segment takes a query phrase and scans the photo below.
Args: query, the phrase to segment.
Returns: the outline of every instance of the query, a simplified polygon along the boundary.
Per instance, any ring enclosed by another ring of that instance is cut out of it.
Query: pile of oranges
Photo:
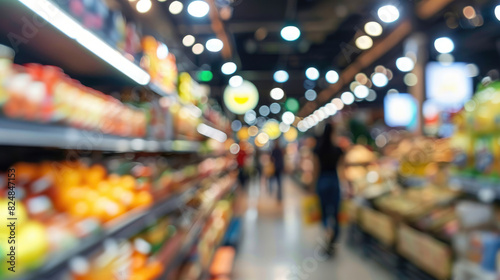
[[[154,200],[148,187],[137,183],[136,179],[130,175],[109,174],[103,166],[98,164],[89,166],[80,162],[69,162],[18,163],[14,166],[18,180],[26,187],[28,196],[44,195],[48,196],[57,212],[65,212],[76,218],[95,218],[101,222],[105,222],[122,215],[133,208],[149,206]],[[33,186],[44,184],[49,186],[41,190]]]

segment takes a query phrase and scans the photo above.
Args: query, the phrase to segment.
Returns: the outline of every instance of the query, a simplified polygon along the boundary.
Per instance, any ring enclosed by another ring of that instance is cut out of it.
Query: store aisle
[[[335,257],[328,260],[323,259],[320,254],[322,233],[320,225],[306,226],[302,223],[300,204],[303,193],[289,177],[284,180],[284,200],[282,208],[265,190],[261,190],[256,182],[252,183],[249,191],[248,208],[243,217],[243,233],[242,242],[239,248],[234,271],[234,280],[295,280],[299,279],[322,280],[326,279],[345,280],[388,280],[393,279],[388,272],[372,261],[361,257],[358,252],[354,252],[342,243]]]

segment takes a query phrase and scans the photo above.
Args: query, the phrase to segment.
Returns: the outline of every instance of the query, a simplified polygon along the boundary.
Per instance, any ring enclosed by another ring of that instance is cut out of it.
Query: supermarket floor
[[[255,180],[251,183],[243,219],[243,232],[242,241],[238,250],[233,276],[233,280],[296,280],[300,279],[319,280],[329,279],[340,280],[391,280],[395,278],[387,271],[372,260],[363,258],[360,253],[354,251],[342,242],[334,258],[327,260],[323,259],[318,253],[321,247],[322,230],[320,225],[307,226],[302,223],[300,204],[304,192],[289,178],[285,178],[284,183],[284,200],[281,207]]]

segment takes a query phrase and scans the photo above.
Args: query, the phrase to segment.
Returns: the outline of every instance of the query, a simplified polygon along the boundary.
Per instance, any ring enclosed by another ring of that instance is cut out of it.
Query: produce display
[[[130,137],[145,137],[148,124],[145,112],[138,108],[126,105],[112,97],[90,88],[84,86],[65,75],[61,69],[51,66],[45,66],[37,64],[29,64],[24,66],[13,65],[2,70],[0,97],[0,109],[6,117],[38,122],[63,124],[81,129],[98,131],[107,134]]]
[[[166,35],[153,28],[146,31],[156,36],[142,36],[142,27],[148,28],[135,14],[136,10],[124,9],[124,5],[137,4],[112,0],[39,1],[45,7],[37,7],[38,1],[28,1],[12,5],[23,19],[43,19],[47,8],[64,10],[59,19],[46,19],[52,26],[37,34],[41,41],[57,44],[73,41],[83,46],[73,48],[74,53],[106,72],[106,77],[99,77],[80,64],[67,69],[33,63],[18,65],[13,63],[38,62],[65,67],[64,54],[57,60],[57,49],[28,43],[16,57],[12,49],[0,45],[0,121],[5,123],[12,139],[23,138],[21,142],[3,141],[0,165],[0,206],[10,210],[1,212],[2,223],[15,217],[17,222],[15,232],[4,226],[0,231],[0,279],[65,279],[76,280],[109,279],[152,280],[164,276],[168,269],[178,269],[188,256],[184,250],[187,243],[199,249],[205,267],[209,266],[214,245],[220,242],[232,216],[228,193],[234,189],[236,179],[234,158],[226,153],[233,141],[198,132],[202,124],[230,135],[230,123],[215,100],[209,100],[209,87],[197,83],[186,74],[178,77],[176,57],[160,39]],[[52,140],[59,136],[69,145],[78,141],[72,136],[83,131],[91,131],[105,140],[106,144],[71,150],[63,144],[51,146]],[[126,58],[145,70],[152,79],[147,85],[122,84],[141,71],[127,71]],[[157,149],[112,149],[126,142],[162,147]],[[16,239],[15,274],[10,273],[12,244],[7,242],[13,231]],[[75,34],[82,31],[88,41],[71,37],[70,32],[65,32],[67,26],[74,28]],[[123,54],[103,55],[98,50],[111,51],[105,44]],[[13,187],[10,176],[15,176]],[[82,82],[72,79],[79,76]],[[54,135],[62,131],[66,135]]]
[[[147,71],[150,74],[152,83],[160,87],[165,93],[173,93],[176,91],[177,81],[177,69],[175,56],[169,52],[168,48],[165,44],[158,41],[153,36],[144,36],[141,41],[143,52],[143,56],[141,60],[141,67]]]
[[[32,239],[37,240],[36,246],[24,246],[18,250],[19,260],[24,260],[19,266],[19,271],[23,272],[37,268],[44,263],[45,256],[63,252],[77,246],[80,239],[92,236],[107,228],[110,221],[123,217],[125,221],[132,210],[146,211],[155,201],[163,200],[173,194],[184,191],[198,181],[230,169],[234,163],[233,159],[224,157],[206,159],[198,164],[186,165],[182,168],[173,170],[156,162],[161,158],[148,157],[136,162],[119,159],[112,160],[114,168],[109,169],[101,164],[88,165],[81,161],[47,162],[35,163],[20,162],[13,165],[9,170],[15,170],[16,178],[15,196],[16,200],[16,216],[19,222],[18,235],[19,241]],[[2,196],[0,204],[7,207],[10,197],[6,172],[0,175],[0,189]],[[148,241],[155,251],[162,241],[158,234],[146,234],[140,237]],[[166,225],[164,229],[169,231],[168,222],[159,221],[158,225]],[[227,179],[219,181],[222,187],[227,183]],[[9,233],[2,229],[1,235],[5,237]],[[211,191],[217,190],[221,186],[215,186]],[[1,246],[8,246],[4,241]],[[6,251],[6,247],[0,249]]]
[[[452,190],[431,186],[421,188],[417,188],[409,189],[400,193],[381,197],[376,199],[374,203],[377,207],[387,212],[400,216],[410,218],[417,218],[427,213],[432,209],[439,205],[450,203],[452,201],[457,198],[458,194]]]
[[[475,178],[488,181],[494,183],[498,182],[500,171],[498,164],[500,156],[500,147],[498,139],[498,135],[500,128],[498,125],[498,106],[500,98],[500,82],[494,82],[487,85],[481,85],[475,95],[466,105],[464,109],[454,119],[457,128],[455,133],[451,138],[452,147],[455,151],[454,166],[453,170],[456,175]]]
[[[82,258],[77,259],[71,272],[71,279],[78,280],[85,279],[111,279],[118,276],[122,279],[140,279],[151,280],[156,279],[162,275],[169,263],[165,262],[166,254],[174,254],[178,252],[171,252],[172,243],[178,243],[180,238],[186,237],[191,230],[191,226],[199,220],[205,220],[204,232],[211,230],[210,236],[220,239],[231,217],[231,208],[228,200],[217,200],[222,196],[226,195],[231,186],[235,184],[235,176],[230,174],[220,178],[204,181],[201,188],[188,203],[186,209],[180,209],[180,212],[160,218],[155,223],[129,239],[121,240],[109,240],[101,251],[86,259]],[[189,223],[183,222],[182,217],[192,213]],[[203,247],[203,240],[207,240],[202,237],[198,246]],[[108,260],[103,266],[102,258]],[[213,235],[217,230],[218,234]]]

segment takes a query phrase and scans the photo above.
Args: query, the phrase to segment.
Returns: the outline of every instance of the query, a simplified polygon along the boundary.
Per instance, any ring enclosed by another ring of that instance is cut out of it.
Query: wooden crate
[[[452,254],[451,249],[448,245],[436,239],[429,235],[414,229],[404,224],[400,224],[398,228],[397,249],[398,253],[403,256],[416,265],[416,266],[438,279],[449,279],[451,275]]]
[[[395,245],[396,231],[396,224],[391,217],[387,215],[372,209],[363,207],[359,211],[359,215],[360,225],[364,231],[368,233],[385,245],[390,246]]]

